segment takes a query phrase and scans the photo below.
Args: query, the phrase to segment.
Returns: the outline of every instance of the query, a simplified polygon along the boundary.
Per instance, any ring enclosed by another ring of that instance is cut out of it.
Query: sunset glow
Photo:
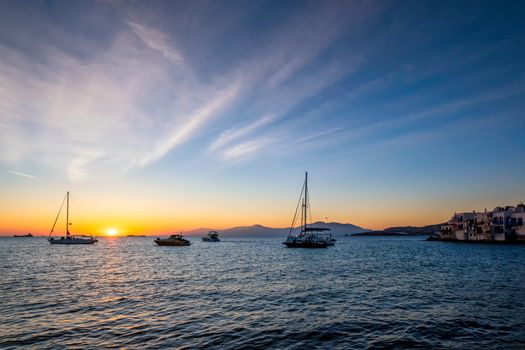
[[[118,231],[117,230],[113,228],[109,228],[108,230],[107,228],[106,234],[109,236],[114,236],[118,234]]]

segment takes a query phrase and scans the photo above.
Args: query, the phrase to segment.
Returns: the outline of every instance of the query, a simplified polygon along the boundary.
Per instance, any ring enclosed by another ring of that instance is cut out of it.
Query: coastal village
[[[525,243],[525,228],[523,224],[525,220],[525,204],[521,203],[515,206],[496,207],[491,211],[476,212],[476,211],[471,212],[455,213],[448,222],[447,224],[442,226],[439,232],[429,237],[429,240],[452,241],[475,242],[491,242],[514,243]]]

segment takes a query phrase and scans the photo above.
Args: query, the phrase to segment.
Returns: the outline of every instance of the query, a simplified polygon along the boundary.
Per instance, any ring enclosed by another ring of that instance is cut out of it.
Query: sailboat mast
[[[305,187],[304,206],[304,228],[306,231],[307,223],[307,214],[308,196],[308,172],[305,172]]]
[[[70,233],[69,232],[69,190],[67,193],[67,199],[66,216],[66,237],[69,237]]]

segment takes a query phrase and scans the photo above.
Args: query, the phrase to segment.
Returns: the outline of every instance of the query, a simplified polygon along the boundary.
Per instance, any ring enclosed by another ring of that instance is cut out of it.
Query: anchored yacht
[[[207,242],[220,242],[220,238],[219,240],[218,236],[219,235],[217,231],[209,231],[207,235],[203,237],[202,236],[202,241]]]
[[[154,240],[155,243],[160,246],[188,246],[191,244],[189,240],[185,239],[182,235],[172,235],[167,238],[164,239],[158,238]]]
[[[69,228],[72,224],[69,221],[69,207],[70,193],[68,190],[60,208],[57,216],[48,237],[48,241],[52,244],[65,244],[69,245],[88,244],[93,244],[99,241],[92,236],[84,237],[74,236],[69,232]],[[66,225],[65,236],[63,236],[58,239],[51,237],[60,214],[64,204],[64,200],[67,202],[66,207]]]
[[[302,188],[300,197],[289,232],[287,239],[282,243],[289,248],[325,248],[330,245],[334,245],[336,240],[332,238],[331,229],[327,228],[311,227],[307,225],[309,204],[308,191],[308,172],[305,172],[305,180]],[[301,227],[300,232],[297,236],[292,234],[300,202],[302,206],[301,215]]]

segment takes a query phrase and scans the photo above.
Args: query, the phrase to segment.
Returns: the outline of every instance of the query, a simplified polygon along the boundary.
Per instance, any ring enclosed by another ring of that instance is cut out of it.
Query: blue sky
[[[312,190],[318,199],[319,217],[376,228],[398,224],[421,224],[445,221],[452,212],[511,204],[524,199],[525,134],[525,3],[517,1],[482,2],[406,1],[245,1],[125,2],[116,1],[46,2],[1,1],[0,6],[0,173],[5,208],[22,196],[45,196],[71,189],[97,200],[115,203],[153,199],[183,217],[194,218],[182,227],[256,223],[277,226],[289,221],[305,170],[312,172]],[[227,222],[211,214],[219,205]],[[138,211],[147,217],[154,207]]]

